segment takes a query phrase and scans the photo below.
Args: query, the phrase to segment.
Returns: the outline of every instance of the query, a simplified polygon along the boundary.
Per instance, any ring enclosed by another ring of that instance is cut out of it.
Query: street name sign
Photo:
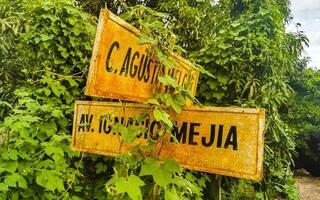
[[[182,166],[189,169],[224,175],[255,180],[261,180],[262,176],[265,120],[265,109],[243,108],[201,107],[191,106],[186,108],[178,115],[171,113],[171,117],[176,121],[176,126],[172,129],[172,133],[180,143],[177,143],[167,135],[158,140],[155,148],[149,152],[151,156],[161,161],[170,158],[175,160]],[[141,104],[125,103],[76,101],[75,107],[72,144],[72,148],[75,150],[110,156],[116,156],[122,153],[130,151],[131,145],[146,144],[146,139],[149,134],[157,138],[154,134],[159,131],[161,124],[153,119],[149,117],[137,124],[133,122],[134,118],[145,112],[150,111],[150,107]],[[120,124],[126,125],[131,124],[145,128],[146,132],[137,136],[137,138],[133,144],[129,145],[122,141],[118,133],[113,133],[111,130],[113,125]]]
[[[143,102],[153,97],[157,88],[165,88],[158,82],[158,77],[162,75],[169,75],[176,80],[179,85],[189,85],[193,95],[195,95],[199,73],[197,69],[188,61],[176,55],[171,54],[171,58],[175,63],[175,67],[169,68],[161,65],[156,57],[148,54],[147,49],[151,46],[148,44],[139,44],[140,31],[106,9],[102,9],[100,14],[90,66],[86,87],[85,94],[89,96],[94,96],[133,101],[139,102]],[[191,101],[187,101],[187,105],[191,105]]]

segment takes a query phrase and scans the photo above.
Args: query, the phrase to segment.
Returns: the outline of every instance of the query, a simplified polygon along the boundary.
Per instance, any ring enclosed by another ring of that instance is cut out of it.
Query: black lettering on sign
[[[189,75],[185,74],[184,75],[182,81],[180,85],[185,86],[187,77]]]
[[[224,145],[224,148],[227,149],[229,145],[232,145],[233,146],[233,150],[238,150],[237,135],[237,133],[236,126],[231,126],[231,127],[227,136],[227,138]]]
[[[181,70],[178,70],[177,68],[174,78],[179,85],[180,85],[181,74]]]
[[[78,128],[78,132],[83,131],[81,132],[86,132],[84,131],[88,132],[90,131],[91,125],[93,119],[93,115],[90,115],[90,118],[89,115],[90,114],[83,114],[81,115],[80,124]],[[91,131],[94,131],[94,129],[91,129]]]
[[[149,57],[147,56],[143,57],[145,56],[143,55],[141,60],[138,72],[138,80],[141,81],[143,79],[145,72],[149,59]],[[144,62],[143,63],[143,58],[145,58]]]
[[[102,123],[105,121],[100,119],[99,122],[99,133],[103,132],[102,131]]]
[[[144,75],[144,82],[147,83],[149,79],[150,75],[150,67],[153,62],[152,59],[149,59],[149,61],[147,65],[145,77]]]
[[[189,140],[189,145],[197,145],[197,142],[194,141],[194,136],[198,136],[199,134],[200,133],[195,131],[195,127],[199,127],[200,125],[200,123],[190,123],[190,127]]]
[[[130,62],[132,48],[130,46],[127,51],[126,57],[125,57],[120,73],[121,76],[124,72],[126,77],[128,74]]]
[[[114,124],[118,124],[119,122],[119,117],[115,116],[117,117],[114,117]],[[124,117],[121,117],[121,122],[120,122],[123,126],[124,124]]]
[[[133,78],[134,78],[137,72],[138,66],[139,65],[135,65],[135,63],[134,65],[135,59],[140,57],[140,53],[137,51],[136,51],[133,56],[131,61],[130,68],[130,77]]]
[[[113,42],[108,52],[106,62],[106,68],[107,72],[112,72],[113,68],[113,67],[109,65],[111,55],[114,48],[115,46],[117,49],[117,51],[120,47],[119,42],[115,41],[116,42]]]
[[[107,120],[103,120],[103,131],[105,134],[109,134],[111,131],[111,127],[109,124],[107,127]],[[100,129],[99,130],[100,132]]]
[[[219,125],[218,135],[217,146],[219,148],[221,148],[222,144],[223,130],[224,126],[223,125]]]
[[[214,142],[215,134],[215,129],[216,125],[212,124],[211,123],[210,136],[209,140],[210,141],[206,142],[206,137],[202,137],[202,145],[206,147],[208,147],[212,146],[213,142]]]
[[[183,122],[181,126],[180,130],[179,132],[178,125],[173,127],[172,134],[175,138],[176,136],[177,141],[180,143],[184,144],[186,143],[187,133],[187,126],[188,126],[187,122]],[[172,137],[171,140],[172,143],[174,141]]]

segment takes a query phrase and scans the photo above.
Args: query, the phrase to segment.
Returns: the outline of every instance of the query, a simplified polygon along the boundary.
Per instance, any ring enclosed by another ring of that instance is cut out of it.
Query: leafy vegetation
[[[285,24],[290,18],[289,2],[285,0],[265,0],[257,1],[235,0],[222,0],[215,2],[208,0],[172,0],[82,1],[60,0],[54,1],[0,0],[0,39],[0,133],[0,199],[140,199],[144,198],[177,199],[211,199],[211,175],[181,169],[177,163],[170,159],[161,164],[154,159],[142,156],[135,147],[131,152],[118,156],[116,159],[70,151],[71,130],[74,100],[90,98],[82,95],[95,32],[96,18],[101,8],[107,5],[112,11],[142,30],[147,37],[141,36],[140,43],[149,43],[161,62],[170,67],[174,64],[168,57],[169,53],[174,52],[182,55],[197,64],[203,73],[199,82],[197,99],[203,104],[208,105],[254,107],[263,107],[267,109],[267,124],[264,165],[264,179],[260,182],[218,176],[222,181],[224,199],[274,199],[279,198],[298,199],[295,182],[292,176],[291,167],[295,146],[295,139],[297,130],[307,133],[317,127],[318,121],[311,121],[318,118],[318,74],[308,69],[301,70],[299,56],[307,40],[302,33],[285,33]],[[160,93],[148,102],[154,109],[145,115],[153,115],[155,119],[164,125],[159,135],[168,134],[175,125],[166,112],[168,108],[179,114],[187,98],[193,98],[188,89],[177,85],[171,77],[165,75],[159,81],[168,87],[175,88],[175,92],[166,94]],[[129,127],[119,126],[112,131],[122,132],[122,139],[130,143],[135,139],[137,132]],[[148,148],[152,148],[154,141],[151,137]],[[293,89],[302,96],[294,96]],[[307,123],[293,123],[302,120]],[[303,102],[291,107],[296,102]]]
[[[0,192],[1,199],[48,199],[69,198],[78,199],[75,193],[82,191],[80,175],[83,164],[79,153],[70,150],[70,133],[72,113],[72,102],[76,99],[80,99],[82,95],[80,88],[84,87],[84,76],[90,56],[95,28],[95,21],[93,17],[84,13],[74,6],[72,1],[61,1],[57,4],[49,1],[10,1],[4,0],[0,2],[3,15],[1,20],[3,32],[9,33],[0,36],[6,41],[1,51],[1,89],[2,105],[8,105],[1,113],[1,150],[0,163],[1,183]]]
[[[320,98],[319,94],[320,88],[319,89],[320,83],[320,74],[319,70],[314,70],[306,67],[306,61],[302,60],[299,64],[300,70],[291,78],[290,83],[295,92],[294,96],[291,100],[290,105],[288,111],[287,120],[290,125],[295,128],[298,133],[297,142],[297,151],[299,155],[295,160],[295,167],[307,169],[311,174],[315,175],[320,176],[319,168],[320,164],[320,159],[319,155],[320,147],[319,120],[320,120],[319,109]]]

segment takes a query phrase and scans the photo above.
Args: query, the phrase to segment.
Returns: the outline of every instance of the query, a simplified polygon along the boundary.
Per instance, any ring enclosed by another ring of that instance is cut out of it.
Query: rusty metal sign
[[[155,57],[148,55],[147,51],[149,44],[139,45],[139,30],[129,24],[106,9],[102,9],[100,15],[92,56],[85,93],[85,95],[133,101],[144,102],[148,99],[153,97],[157,87],[161,89],[161,85],[158,81],[158,77],[162,75],[169,75],[175,79],[180,85],[184,85],[188,84],[193,95],[196,90],[199,73],[193,65],[188,61],[176,55],[170,55],[175,62],[175,67],[171,69],[167,67],[161,67],[161,65]],[[191,101],[186,104],[190,105]]]
[[[177,123],[172,133],[180,143],[176,143],[172,138],[166,136],[158,140],[156,147],[149,154],[159,160],[170,158],[174,159],[182,166],[189,169],[224,175],[256,180],[261,180],[262,176],[265,120],[265,109],[241,108],[203,107],[192,106],[184,109],[178,116],[171,116]],[[142,113],[147,111],[151,108],[140,104],[130,104],[106,102],[98,102],[76,101],[75,108],[72,147],[75,150],[110,156],[115,156],[121,153],[129,151],[132,146],[123,142],[120,135],[111,131],[113,125],[120,123],[124,125],[131,124],[133,119]],[[133,144],[146,144],[146,135],[154,135],[161,125],[151,118],[148,118],[138,124],[132,123],[136,126],[146,127],[146,132],[137,136],[138,138]],[[108,123],[105,116],[109,116]]]

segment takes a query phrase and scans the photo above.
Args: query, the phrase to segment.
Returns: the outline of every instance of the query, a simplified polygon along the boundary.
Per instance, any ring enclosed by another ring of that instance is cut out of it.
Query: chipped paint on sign
[[[156,88],[160,88],[164,89],[158,81],[158,76],[166,74],[172,77],[181,85],[189,85],[193,95],[195,95],[199,73],[191,63],[184,59],[176,55],[171,54],[171,58],[175,61],[175,67],[171,69],[167,67],[161,67],[155,56],[149,56],[147,52],[149,44],[139,45],[139,30],[138,30],[106,9],[102,9],[100,15],[92,56],[87,83],[85,91],[86,95],[141,102],[153,97]],[[191,101],[186,103],[190,105]]]
[[[155,148],[149,154],[159,160],[170,158],[174,159],[182,166],[190,169],[236,177],[257,180],[261,180],[262,176],[263,148],[265,120],[265,109],[241,108],[201,107],[192,106],[184,109],[178,116],[171,114],[171,117],[177,122],[177,126],[171,131],[180,143],[176,143],[167,136],[159,140]],[[129,151],[131,146],[123,142],[118,134],[110,132],[113,124],[120,123],[124,124],[133,123],[132,119],[149,110],[151,108],[140,104],[131,104],[104,102],[96,102],[76,101],[75,108],[73,134],[73,141],[72,145],[73,149],[82,151],[110,156],[115,156],[121,153]],[[154,119],[148,118],[136,126],[145,127],[147,132],[154,136],[160,125]],[[146,136],[150,134],[141,134],[133,144],[146,144]],[[105,115],[110,117],[108,123],[106,123]],[[85,127],[80,125],[85,123]]]

